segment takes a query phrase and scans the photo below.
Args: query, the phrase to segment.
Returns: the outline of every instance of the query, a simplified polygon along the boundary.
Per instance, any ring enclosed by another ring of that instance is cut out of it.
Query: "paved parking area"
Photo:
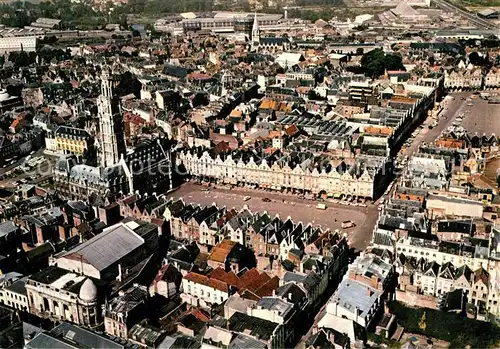
[[[464,116],[462,124],[465,130],[472,134],[484,135],[485,134],[489,136],[490,134],[500,135],[500,104],[489,104],[488,101],[478,97],[465,102],[459,112],[464,113]]]
[[[260,212],[266,211],[273,215],[279,214],[282,219],[290,217],[296,222],[302,221],[305,225],[310,222],[323,228],[328,228],[332,230],[341,229],[341,222],[348,220],[354,221],[357,226],[346,230],[351,245],[358,249],[364,249],[371,240],[374,225],[378,216],[378,212],[375,205],[370,205],[363,207],[346,206],[325,202],[327,209],[323,210],[316,208],[318,202],[314,201],[301,199],[295,196],[274,192],[263,192],[236,188],[231,190],[222,188],[211,188],[207,191],[203,191],[204,187],[190,182],[184,184],[177,190],[169,194],[170,197],[183,198],[184,201],[205,205],[215,204],[232,208],[240,209],[246,205],[251,211]],[[269,198],[272,202],[264,202],[262,198]],[[247,201],[243,200],[247,196],[251,197]]]
[[[25,163],[26,157],[20,158],[16,163],[0,169],[0,188],[8,188],[13,189],[18,186],[20,180],[26,179],[26,183],[35,184],[46,178],[52,174],[53,168],[56,161],[57,157],[44,154],[43,148],[32,155],[31,158],[41,157],[45,158],[45,161],[23,173],[15,173],[16,169],[21,167]],[[10,176],[5,174],[10,173]]]

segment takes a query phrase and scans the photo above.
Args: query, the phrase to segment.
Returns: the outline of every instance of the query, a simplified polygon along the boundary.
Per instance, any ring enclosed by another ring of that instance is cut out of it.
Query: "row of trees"
[[[343,4],[342,0],[296,0],[295,2],[296,6],[325,6],[323,5],[336,6],[341,5]]]
[[[17,51],[9,53],[8,60],[11,62],[17,67],[26,67],[36,62],[38,55],[38,60],[41,64],[48,63],[55,59],[58,61],[69,59],[71,56],[69,50],[63,50],[63,49],[45,46],[35,52]],[[0,67],[4,64],[5,60],[4,56],[0,56]]]
[[[103,27],[106,23],[119,23],[126,26],[126,15],[129,9],[126,7],[116,7],[110,2],[102,6],[101,9],[96,11],[92,6],[92,0],[84,0],[77,2],[73,2],[66,0],[54,0],[52,1],[42,1],[38,3],[24,2],[18,1],[11,3],[5,3],[0,5],[0,12],[2,15],[0,18],[0,23],[10,27],[23,27],[28,25],[40,17],[54,18],[61,19],[64,27],[70,29],[82,29]]]
[[[162,13],[205,12],[215,10],[213,0],[188,0],[176,1],[154,0],[131,0],[126,4],[119,6],[115,6],[110,2],[101,5],[100,10],[94,10],[92,0],[83,0],[76,2],[65,0],[54,0],[35,3],[18,1],[0,5],[0,13],[4,14],[0,18],[0,23],[12,27],[23,27],[30,24],[39,17],[56,18],[61,19],[64,26],[70,29],[84,29],[102,27],[108,23],[118,23],[126,27],[127,23],[127,15],[135,15],[140,14],[157,15]],[[336,6],[342,4],[342,0],[297,0],[298,6],[321,6],[321,10],[296,9],[290,9],[291,16],[314,21],[321,18],[328,19],[336,15]],[[242,9],[250,11],[250,7]],[[242,3],[249,6],[247,2]]]
[[[142,13],[154,14],[163,13],[179,13],[192,11],[196,12],[213,11],[213,0],[190,0],[176,1],[154,0],[130,0],[127,5],[123,6],[120,10],[120,12],[133,14]]]

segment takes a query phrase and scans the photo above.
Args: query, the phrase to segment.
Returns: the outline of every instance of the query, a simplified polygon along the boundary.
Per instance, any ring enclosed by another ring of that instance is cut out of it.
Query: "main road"
[[[496,25],[489,21],[485,19],[481,18],[474,14],[459,8],[456,6],[445,0],[433,0],[436,5],[441,8],[447,11],[456,13],[457,14],[468,19],[470,22],[483,29],[499,29]]]

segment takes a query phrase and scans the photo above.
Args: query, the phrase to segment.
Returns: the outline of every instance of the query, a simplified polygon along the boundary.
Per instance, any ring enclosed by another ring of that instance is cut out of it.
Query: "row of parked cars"
[[[46,161],[45,157],[39,156],[32,158],[29,154],[24,160],[24,162],[15,168],[11,170],[6,172],[2,175],[0,175],[0,180],[12,178],[22,175],[34,170],[38,166]],[[24,184],[30,181],[35,180],[41,177],[42,174],[36,173],[31,176],[26,177],[23,179],[16,181],[15,184],[19,185]]]

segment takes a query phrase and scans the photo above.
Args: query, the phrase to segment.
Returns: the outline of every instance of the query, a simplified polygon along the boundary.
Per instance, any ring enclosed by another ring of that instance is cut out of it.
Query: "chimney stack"
[[[121,264],[118,264],[118,274],[116,280],[120,281],[121,283],[122,279],[122,271]]]

